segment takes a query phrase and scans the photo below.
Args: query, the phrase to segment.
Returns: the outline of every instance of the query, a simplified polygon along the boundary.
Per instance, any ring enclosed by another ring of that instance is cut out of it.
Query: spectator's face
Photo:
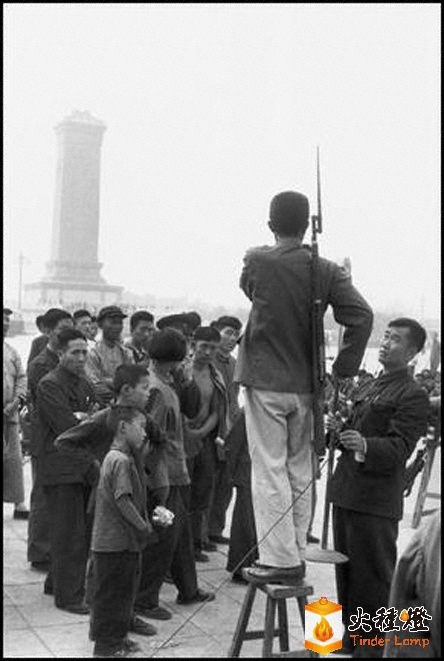
[[[88,316],[83,316],[85,317],[80,317],[75,320],[75,328],[79,330],[88,340],[91,330],[91,318]]]
[[[3,317],[3,336],[6,337],[9,329],[10,323],[10,316],[6,314],[4,314]]]
[[[136,346],[141,346],[145,348],[147,347],[149,341],[154,333],[155,329],[154,323],[149,321],[140,321],[137,325],[132,332],[132,336],[133,340]]]
[[[87,354],[87,347],[86,340],[80,338],[71,340],[61,354],[60,363],[65,369],[75,375],[80,376],[84,374],[84,371]]]
[[[88,339],[93,340],[94,340],[97,334],[98,330],[98,325],[96,321],[92,321],[91,319],[90,325],[90,329]]]
[[[410,332],[408,327],[389,327],[385,332],[384,336],[381,342],[379,353],[379,362],[387,369],[392,371],[397,369],[406,368],[410,360],[416,355],[417,351],[410,341]]]
[[[138,383],[133,387],[127,385],[125,392],[125,399],[129,406],[133,406],[140,409],[144,410],[148,402],[150,382],[148,374],[142,377]]]
[[[107,317],[101,321],[101,326],[104,339],[113,342],[119,342],[123,328],[123,319],[119,316],[114,316],[110,317]]]
[[[220,346],[221,351],[225,353],[230,353],[234,350],[237,341],[239,337],[239,331],[229,326],[220,330],[221,339]]]
[[[122,432],[125,437],[128,444],[133,451],[138,451],[142,450],[146,436],[146,431],[145,427],[146,423],[146,417],[142,414],[138,414],[131,422],[123,421],[121,428]]]
[[[199,340],[195,342],[194,353],[194,361],[203,364],[207,364],[213,361],[218,347],[220,342],[211,341]]]

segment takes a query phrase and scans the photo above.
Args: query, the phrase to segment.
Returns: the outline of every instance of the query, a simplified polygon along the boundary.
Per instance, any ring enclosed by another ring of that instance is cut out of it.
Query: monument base
[[[84,282],[52,281],[49,279],[30,284],[24,285],[25,295],[25,307],[30,308],[75,306],[79,308],[91,306],[95,308],[99,308],[107,305],[120,303],[123,287],[104,284],[89,284]]]

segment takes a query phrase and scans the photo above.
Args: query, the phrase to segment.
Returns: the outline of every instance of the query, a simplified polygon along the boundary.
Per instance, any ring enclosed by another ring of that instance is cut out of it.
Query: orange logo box
[[[305,606],[305,648],[320,654],[328,654],[334,651],[342,648],[343,625],[342,622],[342,609],[341,605],[331,601],[326,597],[322,597],[317,601],[309,604]]]

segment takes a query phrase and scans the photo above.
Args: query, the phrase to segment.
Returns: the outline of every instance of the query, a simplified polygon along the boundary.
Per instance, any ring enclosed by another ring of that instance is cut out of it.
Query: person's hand
[[[74,412],[74,415],[76,419],[80,422],[84,421],[85,420],[89,417],[89,414],[87,412],[79,411],[78,412]]]
[[[158,535],[153,529],[150,523],[147,521],[146,527],[142,530],[137,531],[138,537],[141,544],[142,548],[144,548],[148,545],[156,543],[158,540]]]
[[[153,523],[157,524],[163,527],[167,527],[173,524],[174,518],[174,513],[169,510],[163,506],[159,505],[154,509],[152,519]]]
[[[349,429],[350,430],[345,430],[339,434],[339,439],[341,444],[345,449],[350,450],[356,452],[365,453],[366,447],[364,440],[364,438],[358,431]]]
[[[327,431],[336,433],[339,432],[343,424],[341,416],[339,412],[334,413],[330,411],[327,415],[325,419],[325,427]]]

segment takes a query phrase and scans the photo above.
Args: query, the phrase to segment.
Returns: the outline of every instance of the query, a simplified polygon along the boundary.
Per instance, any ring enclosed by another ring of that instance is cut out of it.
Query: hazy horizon
[[[376,310],[403,309],[406,314],[440,318],[440,10],[434,3],[383,4],[148,4],[4,4],[4,16],[4,297],[17,298],[19,251],[25,253],[24,283],[40,280],[49,259],[56,173],[56,138],[53,127],[74,109],[87,110],[106,124],[101,161],[99,261],[104,263],[102,273],[108,283],[121,285],[135,294],[150,293],[159,298],[186,298],[217,306],[249,308],[249,302],[238,287],[243,255],[249,247],[274,241],[267,227],[269,199],[279,190],[296,189],[309,195],[312,213],[316,205],[315,146],[321,149],[324,231],[319,240],[321,255],[339,262],[350,256],[354,283]]]

